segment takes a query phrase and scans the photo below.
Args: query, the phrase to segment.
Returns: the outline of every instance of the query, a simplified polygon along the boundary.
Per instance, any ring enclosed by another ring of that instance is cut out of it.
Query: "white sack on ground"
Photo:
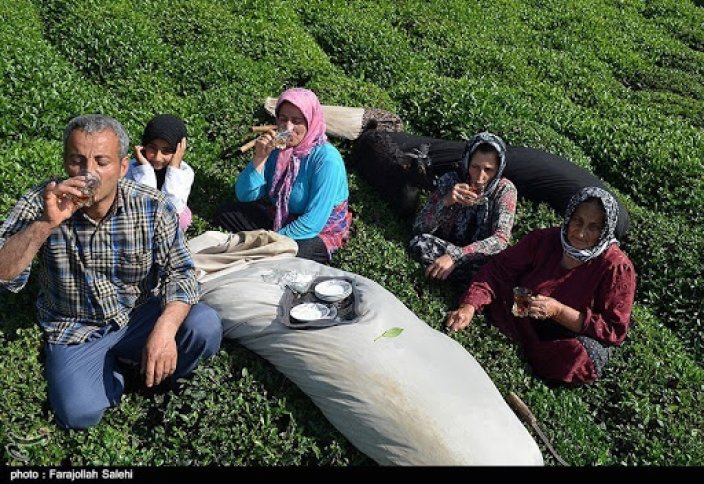
[[[279,257],[240,264],[240,270],[226,272],[221,276],[211,273],[203,285],[203,301],[213,307],[222,317],[225,337],[232,338],[269,361],[308,395],[328,419],[354,446],[380,464],[423,465],[542,465],[542,456],[536,443],[506,403],[491,380],[474,358],[458,343],[422,322],[392,294],[376,283],[363,277],[294,257]],[[272,272],[288,271],[317,276],[347,276],[354,279],[362,317],[358,323],[313,330],[293,330],[280,323],[279,301],[285,291],[271,279]],[[212,233],[190,242],[193,252],[199,252],[214,238]],[[391,328],[402,328],[403,332],[395,338],[378,337]]]

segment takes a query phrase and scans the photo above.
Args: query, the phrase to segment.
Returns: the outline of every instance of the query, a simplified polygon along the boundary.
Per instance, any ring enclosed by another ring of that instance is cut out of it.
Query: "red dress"
[[[552,297],[586,315],[581,335],[591,338],[606,346],[620,345],[626,337],[635,293],[635,270],[630,260],[614,243],[599,256],[573,269],[566,269],[561,266],[563,254],[559,227],[532,231],[518,243],[499,254],[476,274],[467,290],[460,299],[460,304],[471,304],[479,311],[486,306],[491,320],[501,331],[524,347],[527,358],[537,375],[554,381],[590,383],[597,379],[595,366],[575,334],[554,321],[515,317],[511,312],[513,301],[512,289],[516,286],[525,286],[534,293]]]

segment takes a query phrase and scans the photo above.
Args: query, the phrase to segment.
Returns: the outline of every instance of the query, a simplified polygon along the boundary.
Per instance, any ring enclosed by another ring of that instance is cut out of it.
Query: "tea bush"
[[[15,2],[3,2],[0,26],[0,70],[3,75],[0,87],[0,99],[3,107],[0,113],[0,139],[21,141],[42,138],[58,140],[67,119],[83,112],[112,112],[111,96],[85,81],[42,35],[42,19],[38,10],[28,1]]]

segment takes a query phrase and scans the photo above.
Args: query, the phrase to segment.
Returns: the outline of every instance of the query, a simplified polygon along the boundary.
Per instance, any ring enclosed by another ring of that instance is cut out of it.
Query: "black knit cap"
[[[151,119],[145,127],[142,137],[142,145],[146,145],[153,140],[160,138],[166,141],[174,151],[182,138],[187,137],[187,133],[186,128],[182,120],[175,116],[166,114],[160,114]]]

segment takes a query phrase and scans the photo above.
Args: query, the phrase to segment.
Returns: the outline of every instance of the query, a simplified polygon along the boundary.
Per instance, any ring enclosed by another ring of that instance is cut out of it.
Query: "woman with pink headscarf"
[[[279,97],[275,111],[278,132],[288,131],[285,147],[275,149],[276,131],[265,133],[256,140],[254,158],[239,175],[234,188],[238,202],[232,203],[218,210],[214,222],[232,232],[261,229],[274,230],[297,241],[299,249],[297,256],[325,263],[329,262],[334,252],[341,247],[348,237],[351,220],[348,204],[349,195],[346,170],[340,152],[327,141],[325,123],[320,102],[312,91],[302,88],[290,88]]]

